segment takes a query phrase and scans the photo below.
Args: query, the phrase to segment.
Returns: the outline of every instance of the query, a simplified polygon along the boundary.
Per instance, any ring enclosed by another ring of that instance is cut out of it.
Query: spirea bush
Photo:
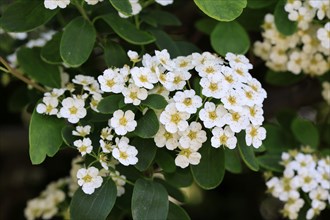
[[[27,219],[50,219],[56,217],[67,219],[160,219],[191,219],[182,205],[188,202],[181,189],[196,185],[205,191],[220,187],[227,171],[236,174],[253,171],[266,174],[265,188],[283,203],[279,212],[286,218],[293,219],[304,218],[313,219],[329,208],[329,116],[329,78],[330,6],[327,0],[292,1],[280,0],[196,0],[192,1],[154,0],[11,0],[0,6],[0,67],[3,87],[19,79],[22,83],[11,99],[11,109],[29,113],[29,153],[32,164],[38,165],[64,149],[77,156],[72,160],[70,175],[49,184],[39,196],[28,201],[24,213]],[[317,77],[319,99],[314,118],[289,110],[279,111],[265,123],[264,104],[267,84],[288,86],[310,78]],[[196,13],[190,27],[182,23],[178,16],[187,7]]]

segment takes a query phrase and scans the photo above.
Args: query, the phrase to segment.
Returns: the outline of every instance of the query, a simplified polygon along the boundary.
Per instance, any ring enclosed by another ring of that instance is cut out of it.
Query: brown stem
[[[7,61],[0,56],[0,63],[2,63],[8,71],[10,73],[17,78],[29,85],[30,85],[36,89],[44,93],[48,91],[47,90],[41,86],[34,82],[30,79],[24,76],[22,73],[15,69],[10,66]]]

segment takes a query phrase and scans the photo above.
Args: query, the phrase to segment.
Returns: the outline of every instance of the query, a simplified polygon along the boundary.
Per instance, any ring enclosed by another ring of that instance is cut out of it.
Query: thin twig
[[[30,79],[24,76],[22,73],[15,69],[10,66],[7,61],[0,56],[0,63],[2,63],[7,70],[9,74],[10,72],[11,74],[25,83],[44,93],[48,91],[47,90],[41,86],[34,82]]]

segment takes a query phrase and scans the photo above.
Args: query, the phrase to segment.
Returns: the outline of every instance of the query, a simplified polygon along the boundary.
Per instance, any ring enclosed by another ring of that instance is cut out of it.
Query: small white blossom
[[[105,92],[121,93],[124,88],[125,80],[124,76],[119,73],[119,69],[114,69],[108,68],[110,69],[106,69],[103,73],[103,75],[98,76],[98,80],[101,86],[101,90]]]
[[[246,138],[245,136],[246,143],[249,147],[251,145],[255,148],[259,148],[262,144],[262,139],[263,141],[266,137],[266,132],[265,128],[256,126],[254,126],[251,125],[246,128]]]
[[[69,98],[65,98],[62,102],[62,107],[60,110],[60,116],[64,118],[67,118],[70,123],[77,123],[80,119],[85,117],[87,113],[87,112],[84,106],[85,104],[84,100],[80,99],[73,99],[75,98],[67,97]]]
[[[103,180],[101,176],[99,174],[99,170],[96,168],[92,166],[87,169],[83,168],[79,169],[77,173],[78,183],[79,186],[82,186],[82,190],[87,194],[91,194],[94,193],[95,189],[100,187],[102,184]]]
[[[189,113],[183,112],[178,111],[178,110],[176,107],[175,103],[171,103],[166,106],[165,110],[161,113],[160,118],[160,122],[164,125],[166,130],[171,133],[175,133],[178,131],[183,131],[188,128],[188,124],[187,120],[189,119],[190,115]]]
[[[125,137],[120,138],[122,139],[117,138],[116,140],[117,146],[113,149],[112,154],[112,156],[125,166],[131,165],[135,165],[138,161],[138,159],[136,156],[138,153],[137,149],[133,146],[129,145],[129,139]]]
[[[194,90],[185,90],[182,92],[180,91],[176,92],[173,98],[175,102],[176,108],[181,112],[186,112],[191,114],[196,113],[198,108],[202,106],[202,99],[200,96],[196,95]]]
[[[131,103],[134,105],[140,105],[141,101],[146,99],[148,95],[148,93],[146,89],[142,88],[139,87],[134,84],[130,84],[128,87],[123,89],[122,93],[124,96],[124,101],[126,104]]]
[[[87,126],[78,126],[75,128],[77,129],[72,131],[72,135],[77,136],[84,137],[90,134],[91,128],[91,126],[89,125],[85,125]]]
[[[61,8],[65,8],[66,6],[70,4],[70,0],[44,0],[44,4],[45,8],[50,9],[52,10],[57,8],[57,7]]]
[[[173,150],[177,148],[179,144],[179,137],[178,133],[171,133],[167,131],[166,131],[165,127],[161,124],[157,133],[154,138],[154,140],[156,144],[156,146],[161,148],[162,147],[167,146],[165,147],[169,150]]]
[[[128,132],[130,132],[134,131],[137,125],[137,123],[134,119],[135,115],[131,110],[129,110],[125,112],[121,110],[118,110],[113,113],[113,117],[109,120],[109,126],[113,128],[114,129],[116,134],[120,135],[124,135]]]
[[[74,141],[73,145],[77,147],[78,150],[81,154],[83,156],[87,154],[91,153],[91,152],[93,148],[92,143],[90,138],[83,138],[83,140],[78,140]]]
[[[229,126],[226,126],[224,129],[219,127],[215,127],[212,131],[213,136],[211,139],[211,143],[212,147],[217,148],[219,148],[222,144],[230,149],[234,149],[236,147],[237,141],[236,136],[235,138],[235,133],[231,130]]]
[[[215,126],[221,127],[225,125],[224,115],[228,114],[227,113],[227,110],[220,104],[216,106],[214,103],[210,102],[206,102],[204,105],[204,108],[200,110],[199,115],[200,119],[202,120],[205,127],[207,128],[211,128]]]
[[[196,122],[192,122],[189,126],[188,128],[183,131],[180,132],[181,137],[179,138],[180,147],[184,149],[190,148],[197,151],[200,147],[201,148],[203,143],[207,140],[207,136],[205,131],[203,129],[202,131],[202,126],[200,123]]]
[[[43,96],[43,102],[38,104],[36,108],[36,110],[39,114],[56,115],[57,115],[58,111],[57,107],[58,105],[58,99],[55,97],[49,97],[45,96],[44,98]]]
[[[102,2],[104,0],[85,0],[86,3],[90,5],[94,5],[98,3],[98,2]]]
[[[201,154],[198,152],[190,148],[185,149],[179,147],[181,150],[175,159],[175,164],[180,167],[183,168],[185,168],[189,166],[189,164],[195,165],[199,164],[201,158]]]
[[[129,50],[127,53],[128,56],[130,60],[131,61],[135,63],[140,61],[140,59],[138,53],[135,51]]]
[[[114,172],[116,173],[111,172],[110,175],[112,179],[116,185],[117,191],[117,197],[119,197],[125,193],[125,190],[124,185],[126,184],[125,180],[126,182],[126,177],[123,175],[119,175],[121,174],[117,171]]]

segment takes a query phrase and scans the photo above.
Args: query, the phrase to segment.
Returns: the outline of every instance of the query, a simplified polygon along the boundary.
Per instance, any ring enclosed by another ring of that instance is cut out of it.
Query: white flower
[[[230,111],[228,113],[224,115],[224,120],[230,127],[233,132],[238,133],[242,130],[246,129],[249,124],[249,120],[245,113],[246,112],[242,112]]]
[[[229,126],[226,126],[224,129],[219,127],[215,127],[212,131],[213,136],[211,139],[211,143],[212,147],[217,148],[219,148],[222,144],[230,149],[234,149],[236,147],[237,141],[236,136],[235,138],[235,133],[231,130]]]
[[[194,90],[185,90],[182,92],[180,91],[176,92],[173,98],[175,102],[176,108],[181,112],[186,112],[191,114],[196,113],[198,108],[202,106],[202,99],[200,96],[196,95]]]
[[[157,75],[150,70],[149,68],[143,67],[135,67],[131,69],[131,74],[134,81],[135,85],[139,87],[143,87],[148,89],[152,89],[154,87],[153,83],[154,84],[158,82]]]
[[[94,77],[82,75],[76,75],[74,79],[72,79],[72,81],[73,83],[85,86],[89,85],[95,82],[95,81]]]
[[[198,152],[190,148],[184,149],[185,148],[180,148],[181,150],[175,159],[175,164],[180,167],[182,168],[186,168],[190,164],[195,165],[199,164],[201,158],[201,154]]]
[[[224,80],[224,78],[222,74],[220,74],[216,76],[218,77],[208,78],[203,78],[200,80],[200,84],[202,87],[202,94],[206,96],[207,97],[212,97],[218,99],[219,99],[226,95],[228,89],[227,84],[222,83]]]
[[[262,124],[264,120],[263,113],[263,108],[257,105],[253,105],[255,106],[247,107],[245,108],[246,114],[248,117],[250,121],[253,125],[262,125]]]
[[[201,64],[196,66],[195,68],[201,78],[207,78],[211,79],[214,77],[219,77],[217,76],[221,74],[221,68],[222,66],[215,60],[208,60]]]
[[[180,146],[181,148],[185,149],[190,148],[196,151],[198,150],[207,139],[206,133],[203,129],[202,131],[202,126],[200,123],[196,122],[192,122],[189,126],[188,128],[181,132],[180,133],[181,136],[179,140]]]
[[[47,97],[52,97],[57,98],[64,94],[64,92],[67,90],[63,89],[59,89],[55,88],[50,92],[47,92],[43,95]]]
[[[108,163],[108,159],[106,154],[100,153],[99,156],[99,161],[101,165],[105,170],[109,170]]]
[[[88,3],[86,4],[93,5],[94,5],[98,3],[98,2],[102,2],[104,0],[86,0],[84,1]]]
[[[160,122],[164,125],[166,130],[171,133],[175,133],[178,131],[183,131],[188,128],[188,124],[187,120],[189,119],[190,115],[189,113],[183,112],[179,112],[176,107],[175,103],[171,103],[166,106],[165,110],[161,113],[160,118]]]
[[[130,59],[130,61],[131,61],[135,63],[140,61],[140,59],[138,53],[135,51],[129,50],[127,53],[127,54]]]
[[[131,5],[132,10],[131,15],[135,15],[139,14],[142,9],[142,7],[140,3],[139,4],[139,0],[129,0],[129,2]],[[126,18],[130,16],[125,15],[120,12],[118,12],[119,16],[123,18]]]
[[[90,84],[85,86],[83,86],[83,89],[87,91],[91,94],[95,95],[99,95],[103,93],[103,92],[100,88],[100,87],[99,83],[95,80]]]
[[[44,4],[45,8],[50,9],[52,10],[58,8],[56,7],[64,8],[68,5],[70,4],[70,0],[44,0]]]
[[[225,59],[229,61],[229,65],[234,68],[238,67],[242,67],[248,70],[251,69],[252,69],[252,65],[247,58],[243,55],[237,55],[229,52],[229,53],[226,54]]]
[[[90,134],[91,128],[91,126],[89,125],[85,125],[87,126],[78,126],[75,128],[77,129],[72,131],[72,135],[77,136],[84,137]]]
[[[122,93],[124,96],[124,102],[128,104],[128,103],[132,103],[134,105],[140,105],[141,101],[141,100],[145,100],[147,98],[148,94],[147,90],[139,87],[134,84],[130,84],[128,87],[123,89]]]
[[[163,83],[161,79],[159,80],[163,85],[164,87],[170,91],[181,90],[183,89],[186,84],[186,81],[190,79],[191,78],[191,74],[187,71],[178,70],[174,70],[170,72],[168,72],[165,76],[165,80]]]
[[[330,49],[330,22],[327,22],[324,27],[325,28],[322,28],[318,29],[317,33],[317,37],[321,42],[321,44],[324,48],[329,49]]]
[[[111,141],[113,139],[113,135],[111,134],[112,130],[110,127],[106,127],[101,130],[101,134],[100,136],[103,140],[107,140]]]
[[[87,169],[83,168],[79,169],[77,173],[78,183],[79,186],[82,186],[82,190],[87,194],[91,194],[94,193],[95,189],[100,187],[102,184],[103,180],[101,176],[99,176],[99,170],[96,168],[92,166]]]
[[[58,109],[56,108],[58,105],[58,99],[55,97],[49,97],[45,96],[47,97],[43,97],[43,103],[39,103],[36,108],[36,110],[39,114],[56,115],[57,115],[58,111]]]
[[[111,172],[110,175],[112,179],[116,185],[117,189],[117,197],[119,197],[125,193],[125,190],[124,185],[126,184],[125,180],[126,182],[126,177],[123,175],[119,175],[121,174],[117,171],[114,172],[116,173]]]
[[[92,143],[90,138],[83,138],[83,140],[78,140],[74,141],[73,145],[77,147],[77,148],[83,157],[86,154],[92,153],[91,152],[93,148]]]
[[[263,141],[266,137],[266,132],[265,128],[257,126],[249,125],[246,129],[246,138],[245,136],[246,143],[249,147],[252,143],[252,145],[254,148],[259,148],[262,144],[262,139]]]
[[[117,146],[113,149],[112,154],[112,156],[125,166],[131,165],[135,165],[138,161],[138,159],[136,156],[138,152],[136,148],[135,147],[128,144],[129,143],[129,139],[125,137],[121,137],[121,139],[117,138],[116,140]]]
[[[124,88],[125,82],[124,76],[119,73],[119,69],[114,69],[108,68],[110,69],[106,69],[103,73],[103,75],[98,76],[98,80],[101,86],[101,90],[105,92],[121,93]]]
[[[224,104],[224,108],[228,109],[229,110],[238,111],[238,112],[242,111],[242,106],[246,104],[245,101],[245,99],[243,95],[243,91],[241,89],[239,89],[234,90],[230,90],[221,98],[221,102]]]
[[[115,146],[109,141],[106,141],[101,139],[100,141],[99,139],[100,146],[102,150],[102,152],[107,153],[111,153]]]
[[[97,109],[99,103],[102,99],[102,95],[97,93],[95,95],[94,93],[91,99],[90,104],[90,105],[93,111],[98,112],[100,111]]]
[[[166,69],[170,71],[173,70],[174,64],[172,60],[170,59],[170,55],[166,49],[161,50],[163,51],[157,51],[156,49],[155,54],[155,55],[159,63],[163,65]]]
[[[85,104],[84,100],[80,99],[76,99],[69,97],[67,98],[65,98],[62,102],[62,106],[63,106],[60,110],[60,116],[64,118],[67,118],[70,123],[77,123],[80,119],[85,117],[87,113],[87,112],[84,106]]]
[[[210,102],[206,102],[204,105],[204,108],[200,110],[199,115],[200,119],[202,120],[205,127],[207,128],[211,128],[215,126],[221,127],[225,125],[224,115],[228,114],[227,113],[227,110],[220,104],[216,106],[214,103]]]
[[[165,6],[171,4],[173,4],[173,1],[175,0],[156,0],[154,1],[163,6]]]
[[[165,147],[169,150],[173,150],[177,148],[179,144],[179,137],[178,133],[171,133],[167,131],[166,131],[165,127],[161,124],[157,133],[154,138],[154,142],[156,143],[156,146],[161,148],[162,147],[167,146]]]
[[[180,56],[173,59],[173,60],[175,67],[176,68],[177,68],[181,71],[188,71],[194,68],[195,67],[192,61],[192,56]]]
[[[134,119],[135,115],[131,110],[124,112],[122,110],[118,110],[113,113],[113,117],[109,120],[109,126],[113,128],[114,128],[116,134],[120,135],[124,135],[128,132],[130,132],[134,131],[137,125],[137,123]]]

